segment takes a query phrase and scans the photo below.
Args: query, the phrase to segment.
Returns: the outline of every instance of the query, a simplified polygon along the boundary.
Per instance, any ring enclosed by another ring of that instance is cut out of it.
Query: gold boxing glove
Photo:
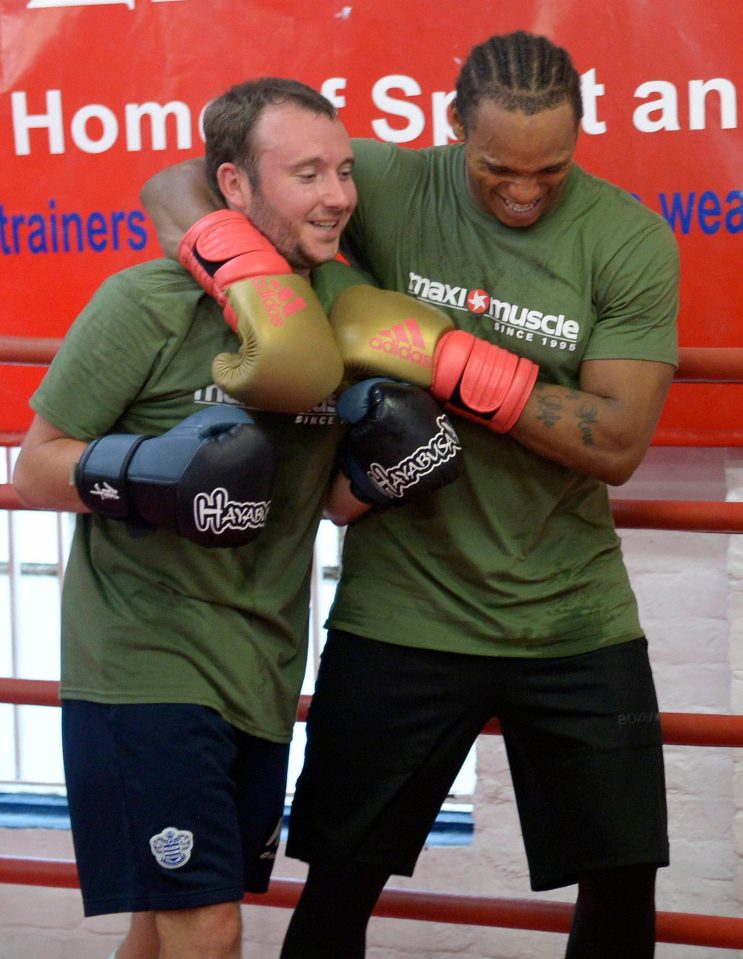
[[[343,387],[373,376],[383,375],[427,388],[431,386],[435,346],[442,334],[454,328],[454,324],[446,314],[405,294],[378,289],[368,285],[358,285],[346,289],[337,296],[329,310],[329,318],[344,364]]]
[[[361,285],[344,290],[332,304],[329,317],[345,366],[342,389],[362,379],[382,375],[424,387],[450,411],[479,423],[497,433],[509,432],[519,418],[533,389],[539,368],[534,362],[456,328],[448,316],[436,308],[404,294]]]
[[[333,392],[342,378],[343,363],[323,308],[309,283],[293,272],[289,264],[262,233],[256,229],[244,215],[232,210],[219,210],[202,218],[187,231],[179,246],[179,259],[203,287],[222,306],[225,320],[240,337],[238,353],[223,353],[214,358],[212,370],[215,382],[228,394],[254,408],[282,412],[299,412],[311,408]]]

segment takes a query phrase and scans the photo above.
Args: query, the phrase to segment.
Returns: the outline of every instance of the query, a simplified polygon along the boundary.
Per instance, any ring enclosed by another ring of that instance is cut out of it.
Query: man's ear
[[[246,213],[250,203],[252,192],[247,174],[233,163],[225,162],[218,167],[216,175],[218,185],[228,207],[239,212]]]
[[[455,134],[456,138],[461,141],[465,141],[465,131],[454,101],[448,106],[448,121]]]

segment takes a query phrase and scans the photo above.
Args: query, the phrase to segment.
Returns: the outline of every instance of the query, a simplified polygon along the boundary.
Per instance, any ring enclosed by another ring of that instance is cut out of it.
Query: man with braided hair
[[[459,144],[412,151],[370,140],[353,140],[358,206],[345,235],[345,250],[381,287],[345,291],[330,313],[347,368],[410,370],[424,308],[443,310],[452,329],[439,330],[428,380],[432,393],[452,410],[464,451],[464,477],[430,504],[405,511],[365,511],[340,478],[327,509],[337,523],[348,523],[341,575],[307,726],[307,751],[293,806],[287,853],[310,863],[307,882],[285,939],[281,959],[359,959],[365,955],[366,924],[389,874],[411,875],[432,823],[468,751],[489,718],[499,717],[509,758],[533,890],[578,884],[577,906],[566,952],[567,959],[648,959],[654,954],[655,870],[668,862],[664,772],[658,707],[647,648],[608,502],[607,484],[624,484],[642,460],[653,434],[677,362],[678,250],[669,226],[626,192],[582,170],[573,160],[582,112],[580,79],[568,53],[545,38],[521,31],[492,37],[472,49],[458,76],[451,120]],[[176,204],[154,211],[163,238],[183,231]],[[316,289],[338,283],[336,263],[316,270]],[[397,294],[412,296],[421,311],[397,312]]]

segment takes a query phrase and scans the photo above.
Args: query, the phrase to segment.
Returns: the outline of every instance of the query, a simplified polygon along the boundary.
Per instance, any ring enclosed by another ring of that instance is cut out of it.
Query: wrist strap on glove
[[[250,277],[289,274],[293,272],[288,262],[262,233],[242,214],[234,210],[221,209],[204,216],[191,226],[180,241],[178,252],[179,261],[209,294],[213,296],[223,308],[226,304],[226,289],[236,282]]]
[[[462,330],[455,330],[443,334],[436,347],[431,393],[434,397],[445,402],[448,408],[465,417],[484,424],[494,432],[505,433],[513,427],[522,413],[535,384],[540,367],[525,357],[521,357]]]
[[[116,519],[140,522],[141,518],[132,505],[128,490],[127,473],[131,461],[139,446],[148,438],[142,435],[122,434],[109,434],[94,440],[85,449],[75,469],[75,485],[82,501],[91,511]]]

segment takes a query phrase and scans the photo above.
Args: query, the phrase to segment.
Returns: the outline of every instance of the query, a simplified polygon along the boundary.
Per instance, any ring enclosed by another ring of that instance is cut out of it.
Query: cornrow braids
[[[504,109],[510,111],[519,110],[529,115],[540,113],[565,101],[570,102],[574,111],[577,125],[583,115],[580,78],[567,51],[553,44],[548,38],[523,31],[518,31],[510,34],[496,35],[473,48],[462,66],[456,82],[456,108],[465,132],[470,129],[480,103],[484,100],[491,100]]]

